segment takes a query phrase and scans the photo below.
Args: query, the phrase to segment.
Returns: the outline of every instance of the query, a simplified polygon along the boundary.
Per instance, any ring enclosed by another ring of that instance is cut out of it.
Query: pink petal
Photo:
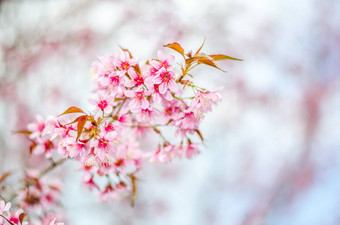
[[[167,90],[166,84],[165,83],[161,83],[163,84],[160,84],[159,88],[159,92],[160,94],[164,94]]]

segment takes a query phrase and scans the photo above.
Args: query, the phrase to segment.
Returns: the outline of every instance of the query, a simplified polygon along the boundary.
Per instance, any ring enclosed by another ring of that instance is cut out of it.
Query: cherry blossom
[[[198,127],[205,113],[211,111],[213,105],[221,100],[221,96],[215,92],[196,87],[192,81],[184,80],[192,68],[200,64],[215,65],[205,54],[199,54],[200,49],[195,55],[183,53],[178,43],[173,43],[166,46],[179,52],[184,57],[184,65],[175,64],[175,57],[158,50],[157,58],[141,63],[127,50],[123,50],[120,54],[98,57],[97,61],[92,64],[91,70],[95,87],[96,100],[88,100],[96,107],[88,113],[78,107],[72,106],[59,116],[44,118],[40,116],[36,116],[36,121],[27,125],[28,138],[32,141],[30,152],[36,154],[45,156],[51,164],[48,168],[37,174],[26,174],[24,181],[25,185],[17,194],[18,206],[30,212],[35,212],[41,220],[40,224],[61,225],[65,224],[57,221],[53,213],[58,213],[53,209],[57,205],[61,187],[60,185],[51,184],[40,178],[65,160],[72,159],[78,162],[83,173],[83,184],[90,190],[97,191],[101,200],[106,201],[117,200],[131,195],[132,206],[136,192],[136,179],[146,162],[169,164],[172,160],[184,158],[190,159],[199,154],[200,142],[192,142],[190,138],[198,138],[205,141]],[[9,212],[11,204],[0,201],[0,213],[15,224],[19,222],[19,214],[23,211]],[[148,148],[141,144],[146,136],[151,133],[159,137],[154,139],[157,145],[156,149]],[[105,184],[98,182],[98,178],[107,180]],[[189,93],[189,97],[183,96],[184,90]],[[45,212],[54,212],[49,215]],[[171,136],[177,136],[174,140]]]

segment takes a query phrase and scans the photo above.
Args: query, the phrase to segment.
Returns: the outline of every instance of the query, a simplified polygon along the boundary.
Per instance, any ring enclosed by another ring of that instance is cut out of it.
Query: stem
[[[125,103],[127,99],[125,98],[119,107],[113,118],[116,118],[114,117],[118,116],[119,113],[121,109]]]
[[[41,172],[38,176],[38,178],[40,178],[44,176],[46,174],[52,170],[56,167],[60,165],[65,161],[68,159],[66,158],[62,158],[55,162],[52,162],[52,164]]]

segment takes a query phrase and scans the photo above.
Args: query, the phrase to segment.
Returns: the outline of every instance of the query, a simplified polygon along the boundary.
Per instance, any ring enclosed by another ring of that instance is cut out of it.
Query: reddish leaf
[[[192,51],[189,52],[185,55],[188,56],[190,59],[192,56]]]
[[[30,150],[30,154],[32,154],[34,149],[37,147],[37,143],[35,142],[33,142],[30,147],[29,150]]]
[[[132,186],[132,192],[131,201],[131,205],[133,208],[135,204],[135,200],[137,191],[136,181],[136,177],[132,174],[129,175],[129,176],[131,180]]]
[[[141,74],[141,70],[139,65],[137,63],[134,67],[135,70],[137,74]]]
[[[205,42],[205,38],[202,44],[195,54],[195,56],[200,52]]]
[[[233,60],[244,61],[241,59],[239,59],[225,55],[221,54],[216,54],[218,55],[209,55],[212,59],[216,61],[221,60]]]
[[[188,65],[190,65],[192,62],[198,60],[194,57],[189,58],[185,59],[185,63]]]
[[[5,174],[4,172],[0,178],[0,184],[9,176],[13,173],[10,172],[5,172]]]
[[[69,123],[65,124],[65,125],[69,125],[74,123],[79,122],[79,120],[83,117],[88,115],[82,115],[84,116],[80,116],[78,117],[73,121]]]
[[[20,130],[16,131],[13,131],[13,134],[18,134],[16,133],[20,134],[23,134],[30,135],[32,132],[28,130]]]
[[[83,110],[77,107],[72,106],[69,108],[63,113],[58,116],[61,116],[66,114],[75,113],[83,113],[85,114],[85,112],[83,112]]]
[[[25,218],[27,214],[26,213],[21,213],[19,216],[19,220],[21,225],[22,224],[24,219]]]
[[[211,66],[220,70],[223,71],[223,70],[218,67],[211,59],[205,58],[201,58],[196,61],[200,64],[203,64]]]
[[[198,135],[202,141],[203,143],[204,139],[201,133],[197,128],[195,131]]]
[[[79,117],[78,116],[79,120],[77,127],[77,139],[75,140],[78,140],[82,133],[84,127],[87,121],[88,117],[88,115],[84,115]]]
[[[176,51],[182,55],[184,55],[184,50],[180,44],[176,42],[173,42],[173,43],[165,45],[162,46],[170,48]]]
[[[131,53],[128,49],[122,48],[124,47],[119,46],[121,49],[122,50],[128,53],[131,60],[131,58],[133,58],[132,54]]]

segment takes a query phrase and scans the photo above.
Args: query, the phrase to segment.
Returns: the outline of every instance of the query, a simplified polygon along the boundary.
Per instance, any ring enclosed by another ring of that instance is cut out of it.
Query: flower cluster
[[[81,108],[71,107],[58,117],[45,120],[38,116],[35,123],[28,124],[29,136],[33,141],[32,152],[36,154],[44,154],[49,158],[54,148],[64,158],[73,158],[81,163],[85,172],[84,183],[91,189],[98,189],[103,200],[119,198],[133,191],[134,181],[133,177],[141,168],[143,159],[153,162],[169,163],[173,158],[191,158],[199,153],[199,142],[192,142],[192,135],[196,134],[203,140],[199,127],[200,122],[206,112],[211,111],[211,106],[221,100],[221,96],[217,93],[195,86],[192,81],[184,79],[192,68],[200,64],[204,64],[218,68],[213,61],[221,59],[228,59],[223,55],[207,55],[198,51],[194,56],[190,53],[184,55],[184,51],[178,43],[174,43],[167,46],[182,54],[185,64],[181,69],[175,63],[175,55],[166,55],[159,50],[157,58],[149,60],[141,65],[131,54],[128,50],[124,49],[121,54],[98,58],[98,61],[94,62],[91,69],[95,86],[96,98],[88,100],[95,106],[92,114],[86,114]],[[157,147],[154,151],[146,151],[140,148],[141,137],[152,132],[159,136]],[[167,138],[164,131],[165,127],[174,127],[177,138]],[[98,175],[108,179],[107,185],[102,187],[96,183],[94,177]],[[190,95],[184,98],[185,89],[189,89]]]
[[[64,225],[64,223],[60,222],[56,223],[56,218],[52,218],[51,215],[45,215],[44,217],[40,218],[38,223],[32,222],[24,221],[26,214],[23,209],[11,210],[12,204],[9,202],[6,203],[3,199],[0,202],[0,225],[31,225],[35,224],[48,225]]]
[[[181,54],[184,64],[180,67],[175,62],[175,55],[166,55],[160,50],[157,58],[141,63],[136,60],[129,51],[123,48],[121,54],[100,57],[93,64],[91,70],[94,83],[96,96],[88,101],[95,106],[90,114],[77,107],[73,106],[57,117],[44,118],[37,116],[35,122],[29,124],[24,132],[32,142],[30,149],[31,154],[43,155],[52,162],[51,166],[37,176],[27,176],[26,180],[30,181],[17,196],[20,202],[18,206],[33,212],[42,208],[47,212],[51,206],[58,204],[56,200],[60,189],[58,185],[46,185],[41,181],[40,177],[67,159],[73,159],[79,162],[84,173],[83,182],[90,190],[94,189],[98,191],[100,198],[104,201],[121,198],[125,196],[131,196],[131,204],[133,205],[137,190],[136,183],[138,173],[145,162],[169,163],[175,158],[191,158],[200,153],[199,146],[204,139],[199,128],[200,123],[205,114],[211,110],[213,105],[221,100],[220,94],[197,86],[187,77],[192,77],[191,70],[198,65],[203,64],[218,68],[214,61],[221,60],[238,60],[225,55],[208,55],[200,52],[201,48],[194,54],[190,52],[185,54],[183,48],[175,42],[166,46]],[[152,138],[155,145],[146,149],[140,147],[147,136]],[[9,210],[8,204],[1,203],[1,215]],[[55,224],[53,218],[46,218],[50,223]],[[98,182],[104,178],[106,182]],[[55,161],[56,156],[61,159]]]

